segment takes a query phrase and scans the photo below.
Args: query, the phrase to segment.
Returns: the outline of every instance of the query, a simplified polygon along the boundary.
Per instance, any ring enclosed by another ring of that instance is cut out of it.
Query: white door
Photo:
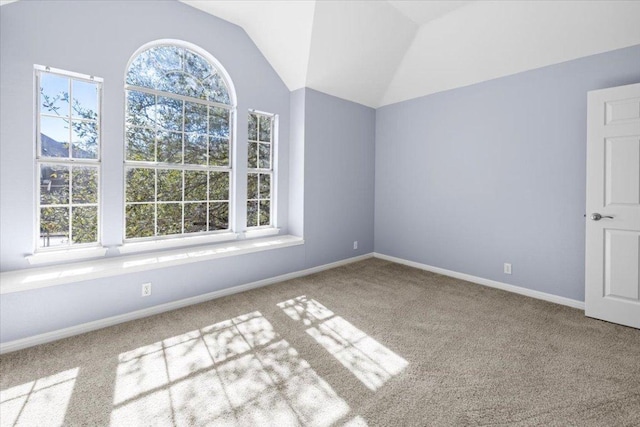
[[[592,317],[633,327],[640,328],[640,84],[625,86],[589,92],[588,97],[588,110],[586,226],[586,266],[585,315]]]

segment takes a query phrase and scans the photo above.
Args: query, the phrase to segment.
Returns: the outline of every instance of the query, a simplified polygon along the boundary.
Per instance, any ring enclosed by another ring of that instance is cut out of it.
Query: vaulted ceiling
[[[179,0],[186,4],[236,24],[245,30],[290,90],[308,87],[372,107],[377,107],[573,59],[633,45],[640,44],[640,1],[512,1],[323,0]],[[1,5],[15,0],[0,0]]]
[[[376,107],[577,58],[633,45],[640,44],[640,1],[408,1],[254,0],[234,1],[180,0],[187,4],[241,26],[253,40],[290,90],[308,87],[369,106]]]

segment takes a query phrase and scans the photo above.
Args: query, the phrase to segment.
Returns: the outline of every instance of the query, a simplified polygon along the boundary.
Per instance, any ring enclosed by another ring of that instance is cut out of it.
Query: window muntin
[[[37,203],[37,224],[38,236],[36,250],[95,245],[99,243],[100,214],[99,209],[100,145],[100,114],[102,79],[36,65],[35,69],[37,93],[36,144],[36,167],[38,176]]]
[[[272,206],[273,202],[273,187],[274,169],[273,165],[274,131],[274,124],[275,116],[270,114],[254,112],[250,112],[248,119],[248,158],[247,167],[248,171],[247,178],[247,227],[268,227],[273,226]]]
[[[231,101],[228,88],[225,80],[213,64],[199,54],[184,47],[172,45],[160,45],[148,49],[138,54],[129,67],[126,78],[126,84],[133,86],[165,92],[227,105],[231,105]]]
[[[231,132],[233,115],[228,88],[217,69],[201,55],[182,46],[164,45],[147,49],[134,58],[127,72],[125,135],[125,240],[225,231],[230,229],[231,196],[230,192],[232,177],[231,159],[232,137]]]

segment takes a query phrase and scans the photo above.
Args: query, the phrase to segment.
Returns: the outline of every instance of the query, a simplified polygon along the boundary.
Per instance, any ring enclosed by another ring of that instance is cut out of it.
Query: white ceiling
[[[577,58],[633,45],[640,44],[640,1],[430,1],[288,0],[211,1],[180,0],[185,3],[234,23],[244,28],[290,90],[308,87],[369,106],[376,107]]]
[[[640,1],[589,0],[585,1],[517,1],[321,0],[179,0],[184,3],[241,26],[261,51],[290,90],[308,87],[372,107],[377,107],[577,58],[633,45],[640,44]],[[0,0],[1,5],[15,0]]]
[[[378,105],[384,105],[549,65],[633,45],[640,44],[640,1],[477,1],[421,26],[396,71]]]
[[[417,31],[417,25],[407,20],[405,16],[385,1],[364,2],[360,1],[324,1],[316,3],[306,82],[305,86],[333,95],[355,101],[370,106],[378,105],[396,69]]]
[[[411,1],[403,0],[389,0],[388,2],[402,13],[404,16],[417,24],[421,25],[433,20],[445,14],[472,2],[470,1],[423,1],[415,0]]]
[[[207,0],[181,0],[182,2],[238,25],[244,29],[291,91],[306,86],[309,60],[314,22],[315,1],[284,1],[250,0],[246,1],[230,0],[215,1]]]
[[[304,0],[244,0],[240,1],[180,0],[184,3],[241,26],[253,40],[290,90],[308,87],[370,106],[378,106],[396,72],[398,66],[420,27],[420,23],[435,19],[470,2],[456,1],[364,1],[352,0],[340,1],[324,0],[320,1]]]

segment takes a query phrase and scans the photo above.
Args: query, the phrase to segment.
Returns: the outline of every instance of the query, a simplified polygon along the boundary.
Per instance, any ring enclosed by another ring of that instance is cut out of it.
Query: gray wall
[[[586,92],[591,90],[640,82],[640,45],[580,59],[392,105],[378,109],[376,120],[375,250],[380,253],[578,300],[584,300],[584,260],[586,128]],[[512,276],[503,274],[503,262],[513,263]]]
[[[324,264],[352,256],[372,252],[374,247],[373,235],[374,227],[374,191],[375,127],[375,110],[310,89],[305,89],[305,189],[304,193],[305,237],[319,244],[307,248],[308,256],[320,264]],[[353,241],[358,241],[358,250],[353,250]],[[315,221],[306,221],[307,216],[313,216]],[[323,249],[328,247],[334,248],[330,252]]]
[[[234,25],[174,1],[155,2],[133,1],[48,2],[20,1],[2,7],[0,18],[0,162],[0,202],[1,270],[6,271],[27,267],[24,256],[32,251],[34,199],[33,124],[33,64],[40,64],[104,77],[103,122],[103,198],[106,216],[120,218],[122,210],[122,170],[124,114],[123,76],[128,59],[137,48],[150,41],[163,38],[176,38],[199,45],[218,59],[230,74],[236,88],[239,113],[251,108],[280,114],[278,209],[280,224],[286,231],[290,222],[298,232],[304,228],[305,245],[108,278],[4,295],[0,296],[0,342],[6,342],[299,270],[370,252],[373,248],[374,110],[336,98],[311,92],[297,102],[243,30]],[[119,243],[122,233],[120,221],[109,221],[104,231],[104,244],[112,246]],[[238,114],[238,141],[246,140],[246,115]],[[153,282],[153,295],[147,298],[140,298],[140,283]],[[289,146],[289,129],[298,129],[295,149]],[[238,163],[245,164],[247,151],[238,150]],[[242,176],[238,183],[239,191],[245,192],[246,180]],[[327,191],[325,184],[350,182]],[[360,250],[352,250],[352,240],[360,240]],[[295,108],[290,117],[290,102]],[[289,188],[296,194],[289,198]]]
[[[305,135],[305,89],[301,89],[291,92],[290,99],[290,148],[289,169],[290,173],[289,192],[289,230],[291,234],[299,236],[304,236],[304,151]]]

